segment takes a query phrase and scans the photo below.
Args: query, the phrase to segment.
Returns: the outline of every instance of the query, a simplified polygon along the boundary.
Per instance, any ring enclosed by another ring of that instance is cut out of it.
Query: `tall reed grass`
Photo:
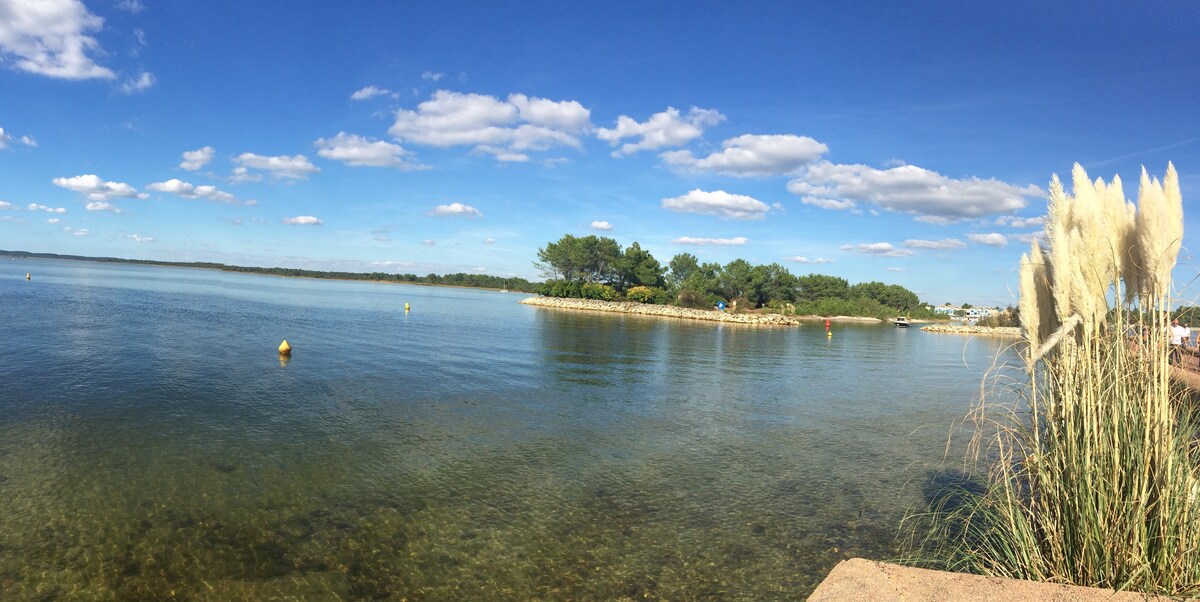
[[[1137,209],[1124,199],[1120,180],[1091,182],[1078,164],[1073,173],[1073,196],[1065,193],[1056,176],[1052,181],[1045,247],[1036,242],[1020,264],[1020,306],[1024,335],[1024,363],[1015,403],[992,403],[985,399],[975,413],[974,480],[951,494],[938,496],[929,513],[909,518],[920,558],[938,568],[1007,577],[1176,595],[1200,593],[1200,460],[1195,419],[1186,389],[1172,383],[1168,357],[1171,276],[1182,238],[1182,203],[1175,169],[1171,164],[1162,183],[1142,174]]]

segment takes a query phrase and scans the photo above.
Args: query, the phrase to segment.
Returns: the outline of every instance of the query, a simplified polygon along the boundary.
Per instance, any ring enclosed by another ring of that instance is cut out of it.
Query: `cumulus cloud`
[[[437,245],[435,241],[431,239],[426,239],[421,241],[421,244],[424,245],[428,246],[432,246]]]
[[[82,237],[88,236],[91,234],[89,229],[84,228],[78,229],[73,229],[68,226],[64,227],[64,231],[71,233],[73,236]]]
[[[290,217],[282,219],[282,223],[292,225],[323,225],[323,221],[317,217],[311,216],[297,216],[295,217]]]
[[[668,165],[695,171],[706,171],[741,177],[781,175],[787,174],[815,161],[828,152],[828,146],[809,137],[790,135],[752,135],[748,134],[725,140],[722,144],[723,150],[702,158],[694,157],[691,151],[684,150],[664,152],[660,156]]]
[[[231,204],[238,204],[237,200],[232,194],[218,190],[215,186],[207,185],[196,186],[178,179],[173,179],[148,185],[147,189],[174,194],[189,199],[202,199]]]
[[[133,240],[138,243],[151,243],[156,241],[156,238],[153,236],[143,236],[136,234],[130,234],[129,237]]]
[[[180,168],[189,171],[196,171],[202,168],[212,160],[215,154],[215,149],[209,145],[198,149],[182,153],[182,160],[179,165]]]
[[[913,255],[914,251],[903,249],[896,249],[892,244],[885,242],[880,242],[876,243],[868,243],[853,245],[843,245],[839,248],[844,251],[849,251],[872,255],[891,257],[904,257]]]
[[[740,246],[745,245],[749,240],[745,237],[721,238],[680,237],[672,240],[672,243],[678,245],[718,246]]]
[[[592,229],[600,231],[610,231],[613,229],[613,225],[607,221],[593,221],[590,226]]]
[[[52,224],[57,224],[61,222],[60,218],[48,218],[45,223]]]
[[[443,72],[434,72],[426,71],[421,74],[421,78],[425,80],[430,81],[436,82],[444,78],[446,74]]]
[[[484,216],[479,210],[471,206],[456,202],[445,205],[438,205],[432,210],[432,215],[445,217],[452,216],[460,216],[470,218],[476,218]]]
[[[34,203],[30,203],[27,207],[28,210],[33,211],[42,211],[50,213],[62,214],[66,213],[66,208],[55,208],[47,206]]]
[[[579,135],[591,128],[590,111],[575,101],[556,101],[512,93],[505,101],[491,95],[469,94],[438,90],[426,101],[419,104],[416,110],[399,109],[389,133],[398,140],[436,147],[473,146],[476,151],[494,155],[500,160],[515,161],[529,160],[526,151],[541,151],[557,146],[580,147]]]
[[[0,200],[0,210],[18,210],[19,207],[11,203],[6,201]]]
[[[800,199],[803,204],[810,205],[831,210],[843,210],[852,209],[857,206],[855,202],[844,199],[835,199],[823,198],[812,196],[805,196]]]
[[[1044,230],[1038,230],[1033,232],[1012,234],[1009,237],[1022,243],[1026,244],[1030,244],[1036,240],[1037,241],[1044,246],[1047,242],[1047,237]]]
[[[317,154],[326,159],[339,161],[351,166],[393,167],[404,171],[423,168],[420,164],[408,159],[411,154],[398,145],[383,141],[373,141],[365,137],[340,132],[332,138],[320,138],[313,143],[318,149]]]
[[[134,94],[146,91],[156,84],[156,80],[153,74],[148,72],[142,72],[137,78],[127,80],[121,84],[120,89],[122,93],[129,94]]]
[[[29,136],[23,136],[17,137],[9,134],[0,126],[0,150],[6,149],[15,144],[20,144],[33,147],[37,147],[37,143]]]
[[[88,200],[97,201],[107,201],[116,198],[136,198],[143,199],[148,198],[147,194],[138,192],[135,188],[125,183],[104,181],[101,177],[92,174],[87,174],[68,178],[55,178],[51,181],[56,185],[80,193],[85,194]]]
[[[491,237],[489,237],[484,239],[484,244],[494,244],[496,243],[496,239]]]
[[[903,165],[883,170],[861,165],[843,165],[822,161],[803,168],[798,177],[787,184],[790,191],[802,197],[847,203],[864,203],[899,212],[912,213],[945,221],[951,221],[1019,210],[1028,204],[1027,197],[1042,196],[1043,192],[1035,186],[1020,187],[993,179],[968,178],[955,179],[912,165]]]
[[[1030,217],[1010,216],[1002,216],[996,219],[995,224],[999,226],[1008,226],[1014,228],[1019,228],[1040,227],[1044,225],[1045,220],[1045,216]]]
[[[792,256],[790,257],[784,257],[784,260],[804,264],[818,264],[833,263],[833,260],[824,258],[813,258],[811,259],[805,256]]]
[[[240,167],[265,171],[275,178],[280,179],[307,179],[309,174],[321,171],[303,155],[289,156],[285,155],[273,156],[265,156],[247,152],[239,155],[233,159]],[[239,173],[235,168],[234,177],[235,181],[248,181],[248,179],[239,179]],[[242,176],[250,176],[249,171],[241,171]]]
[[[965,248],[966,244],[962,240],[947,238],[938,240],[909,239],[905,241],[905,246],[916,249],[940,250],[957,249]]]
[[[248,168],[240,166],[234,168],[230,180],[233,183],[255,182],[262,180],[262,174],[255,172],[250,172]]]
[[[661,200],[662,208],[672,211],[716,215],[724,219],[756,220],[763,218],[769,209],[768,205],[749,196],[733,194],[720,190],[710,192],[695,189],[684,195]]]
[[[369,85],[352,93],[350,99],[356,101],[365,100],[379,96],[382,96],[392,94],[390,90],[378,87],[374,85]]]
[[[1007,239],[1004,235],[997,233],[968,233],[965,238],[975,243],[989,246],[1004,247],[1007,243]]]
[[[145,7],[140,0],[120,0],[117,4],[118,8],[137,14],[145,10]]]
[[[611,154],[617,156],[632,154],[642,150],[652,150],[665,147],[675,147],[682,146],[702,135],[705,128],[719,123],[725,120],[725,116],[715,110],[698,108],[693,106],[685,117],[677,108],[669,107],[664,111],[653,115],[643,123],[625,115],[618,116],[615,128],[599,128],[595,134],[599,139],[609,142],[611,146],[621,146]],[[635,141],[622,143],[626,138],[631,138]]]
[[[11,63],[19,70],[49,77],[72,80],[95,79],[112,79],[116,76],[110,69],[100,66],[89,56],[89,52],[102,52],[96,39],[87,34],[103,27],[104,19],[90,13],[80,0],[6,0],[0,7],[0,59]]]
[[[91,201],[86,203],[85,208],[88,211],[105,211],[117,213],[124,213],[124,210],[108,202],[102,201]]]

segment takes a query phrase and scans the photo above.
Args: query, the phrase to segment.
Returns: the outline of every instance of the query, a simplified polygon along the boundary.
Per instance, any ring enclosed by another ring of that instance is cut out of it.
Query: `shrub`
[[[628,300],[642,303],[657,304],[666,304],[669,300],[669,295],[664,289],[656,287],[636,286],[629,289],[626,294]]]
[[[690,289],[682,289],[677,296],[677,304],[682,307],[697,309],[711,309],[716,302],[706,294]]]
[[[586,283],[582,285],[580,292],[583,298],[596,300],[613,301],[617,299],[619,295],[613,287],[602,283]]]
[[[538,293],[545,296],[565,298],[580,298],[582,294],[581,286],[579,282],[566,280],[548,280],[539,287]]]

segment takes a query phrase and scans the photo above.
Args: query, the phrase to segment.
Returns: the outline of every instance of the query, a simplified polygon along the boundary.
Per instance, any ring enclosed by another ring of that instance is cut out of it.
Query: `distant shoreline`
[[[532,296],[520,301],[521,304],[553,309],[628,314],[645,316],[740,324],[759,326],[801,326],[801,320],[776,314],[727,313],[714,310],[685,308],[677,306],[595,300],[587,299]]]

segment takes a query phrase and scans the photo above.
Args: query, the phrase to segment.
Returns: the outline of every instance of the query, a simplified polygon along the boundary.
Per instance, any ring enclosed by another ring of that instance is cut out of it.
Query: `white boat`
[[[911,325],[911,321],[906,317],[902,316],[893,319],[894,327],[901,328],[907,328]]]

